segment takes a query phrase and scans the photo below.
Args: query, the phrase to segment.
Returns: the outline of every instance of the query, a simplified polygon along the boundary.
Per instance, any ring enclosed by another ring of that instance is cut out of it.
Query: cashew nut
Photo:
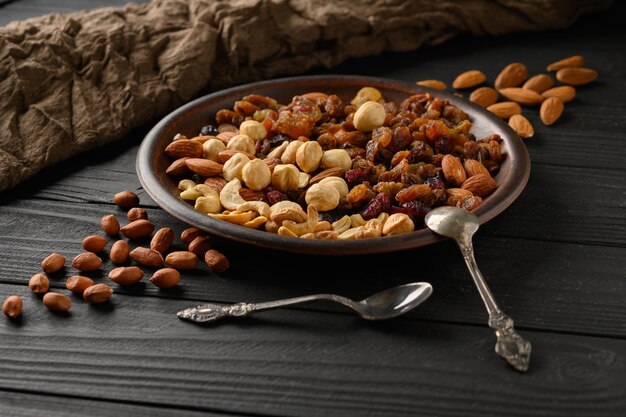
[[[197,191],[202,195],[196,199],[195,205],[195,209],[205,214],[212,213],[219,213],[222,209],[218,193],[211,187],[207,185],[203,184],[198,184],[193,189]]]
[[[307,220],[307,215],[298,203],[287,200],[276,203],[271,208],[271,212],[270,219],[278,225],[282,225],[284,220],[291,220],[297,223],[303,222]]]
[[[351,227],[354,228],[364,225],[366,222],[361,215],[357,213],[350,216],[351,222]]]
[[[236,211],[239,212],[252,211],[257,212],[259,216],[263,216],[269,218],[271,214],[270,206],[266,203],[261,201],[248,201],[240,205],[239,205]]]
[[[281,228],[283,227],[288,229],[292,232],[298,236],[308,233],[313,232],[318,222],[318,213],[317,209],[313,205],[309,205],[307,209],[307,220],[301,223],[297,223],[291,220],[284,220]]]
[[[292,237],[298,237],[298,235],[297,235],[287,228],[283,226],[280,226],[277,231],[278,235]]]
[[[240,196],[239,191],[241,188],[241,182],[236,178],[227,183],[221,190],[219,198],[221,203],[223,207],[229,210],[236,210],[240,204],[247,202]]]
[[[267,222],[268,218],[264,216],[258,216],[243,224],[244,228],[245,227],[256,229]]]
[[[199,191],[195,190],[196,183],[189,179],[182,179],[178,185],[178,189],[181,190],[180,197],[185,200],[194,200],[194,201],[202,195]]]
[[[347,230],[350,229],[351,225],[351,220],[350,216],[346,215],[345,214],[342,218],[332,223],[332,230],[338,233],[339,234],[341,234]]]
[[[280,159],[289,144],[289,141],[285,141],[282,143],[268,154],[267,157],[270,158],[276,158]]]
[[[254,211],[250,211],[241,213],[237,211],[233,212],[214,214],[209,213],[208,215],[216,219],[225,221],[231,223],[235,224],[242,225],[250,221],[254,218],[256,214]]]

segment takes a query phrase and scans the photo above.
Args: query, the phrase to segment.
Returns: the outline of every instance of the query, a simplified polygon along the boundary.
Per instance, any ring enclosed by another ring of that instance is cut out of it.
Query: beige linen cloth
[[[81,152],[123,137],[133,128],[154,120],[195,97],[199,92],[288,73],[296,74],[312,67],[330,67],[350,58],[378,54],[384,51],[408,51],[426,44],[436,44],[461,33],[476,35],[497,35],[520,30],[532,31],[567,27],[582,13],[609,7],[610,0],[450,0],[444,1],[400,0],[158,0],[148,4],[95,10],[64,15],[56,14],[12,23],[0,30],[0,191],[14,186],[44,168]]]

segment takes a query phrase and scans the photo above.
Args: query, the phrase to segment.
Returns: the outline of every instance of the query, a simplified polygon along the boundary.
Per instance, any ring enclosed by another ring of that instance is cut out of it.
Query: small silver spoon
[[[199,323],[210,322],[226,317],[242,317],[258,311],[269,310],[302,303],[319,300],[333,301],[344,305],[355,311],[363,318],[369,320],[382,320],[392,318],[404,314],[426,300],[432,293],[432,286],[425,282],[416,282],[394,287],[375,294],[358,302],[339,295],[329,294],[318,294],[279,300],[259,303],[238,303],[229,305],[207,304],[182,310],[176,314],[180,318]]]
[[[428,213],[425,218],[426,226],[440,235],[454,239],[461,250],[466,264],[485,305],[489,315],[489,326],[494,329],[497,337],[495,351],[499,355],[516,369],[523,372],[528,369],[531,351],[531,344],[520,336],[515,330],[513,320],[502,312],[496,302],[475,261],[472,243],[472,237],[479,227],[478,219],[475,215],[457,207],[439,207]]]

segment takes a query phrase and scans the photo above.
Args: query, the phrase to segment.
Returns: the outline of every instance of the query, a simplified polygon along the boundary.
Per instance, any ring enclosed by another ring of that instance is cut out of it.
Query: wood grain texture
[[[198,270],[184,273],[182,283],[175,289],[163,292],[150,284],[120,291],[140,295],[226,302],[259,301],[310,293],[330,292],[360,298],[393,285],[416,280],[430,281],[436,287],[433,298],[417,316],[431,320],[482,324],[486,323],[486,315],[458,251],[451,242],[415,250],[383,255],[347,257],[319,262],[320,257],[282,253],[218,240],[215,245],[228,255],[232,266],[226,273],[216,274],[209,271],[203,262]],[[492,286],[497,298],[522,327],[626,337],[626,289],[623,285],[623,272],[626,268],[626,249],[614,247],[588,246],[487,236],[479,232],[475,242],[479,265]],[[69,265],[74,256],[83,251],[80,241],[92,233],[101,234],[98,223],[103,214],[116,213],[122,225],[128,223],[123,211],[112,205],[56,202],[36,200],[21,200],[0,209],[0,250],[10,262],[0,269],[0,282],[26,284],[31,276],[40,271],[40,261],[51,252],[58,252],[67,257],[66,271],[51,275],[53,287],[63,288],[66,277],[79,272]],[[158,226],[172,227],[177,237],[173,250],[184,250],[186,246],[179,240],[180,233],[186,226],[159,210],[148,209],[148,218]],[[107,258],[110,243],[103,256],[105,261],[102,271],[90,275],[106,283],[108,273],[114,266]],[[148,246],[146,239],[130,244]],[[144,267],[148,278],[152,270]],[[537,303],[529,300],[546,300]]]
[[[409,252],[366,257],[322,258],[273,252],[220,241],[215,243],[232,258],[232,270],[218,276],[205,269],[185,274],[179,289],[161,292],[149,284],[127,289],[116,287],[111,304],[95,308],[75,297],[72,312],[66,317],[49,313],[25,285],[43,257],[52,251],[61,251],[69,258],[81,251],[80,240],[98,230],[98,218],[113,211],[125,222],[124,213],[109,203],[113,194],[123,189],[137,190],[152,220],[180,232],[185,226],[157,208],[141,190],[134,172],[135,149],[150,126],[135,131],[125,143],[106,146],[45,171],[13,192],[0,194],[0,299],[17,292],[25,299],[24,319],[15,323],[0,316],[0,415],[103,416],[137,415],[366,416],[623,416],[626,411],[626,293],[625,140],[626,66],[621,52],[626,36],[619,19],[621,9],[611,15],[588,17],[569,30],[481,39],[463,38],[420,51],[353,60],[331,70],[335,73],[372,75],[409,81],[436,77],[450,82],[462,69],[482,69],[492,81],[503,66],[514,61],[526,62],[531,74],[543,72],[547,63],[570,55],[584,54],[589,66],[601,70],[598,82],[579,88],[577,98],[566,106],[564,117],[551,127],[541,125],[534,109],[523,109],[538,133],[526,142],[533,163],[530,181],[522,196],[504,213],[481,228],[475,239],[476,257],[501,307],[515,319],[518,329],[534,346],[529,374],[515,374],[493,353],[494,335],[485,325],[486,314],[454,245],[449,242]],[[436,289],[431,299],[406,317],[384,323],[367,323],[336,307],[322,304],[268,313],[214,327],[198,327],[177,320],[172,313],[203,299],[224,302],[257,301],[325,291],[360,298],[389,286],[416,280],[430,280]],[[53,5],[45,0],[20,0],[0,9],[0,23],[64,8],[75,10],[97,5],[85,0],[67,0]],[[63,273],[51,276],[52,287],[63,290]],[[107,282],[106,274],[94,274],[97,282]]]
[[[0,319],[0,388],[25,389],[58,395],[80,395],[108,400],[189,406],[202,410],[227,410],[237,413],[283,416],[385,416],[420,415],[515,416],[530,402],[534,412],[558,416],[619,416],[626,407],[626,341],[525,331],[524,335],[534,343],[533,366],[527,375],[513,372],[492,352],[495,338],[487,327],[449,325],[401,319],[382,323],[371,323],[346,315],[290,310],[274,311],[215,327],[198,326],[177,320],[172,314],[189,302],[117,295],[108,306],[95,307],[76,300],[69,316],[50,314],[35,296],[24,296],[24,319],[20,324]],[[0,290],[3,295],[20,289],[2,284]]]

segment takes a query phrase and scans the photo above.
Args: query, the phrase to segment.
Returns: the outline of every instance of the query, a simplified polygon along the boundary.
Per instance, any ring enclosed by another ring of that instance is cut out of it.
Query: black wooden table
[[[285,254],[222,241],[216,243],[231,259],[232,269],[220,275],[203,268],[185,275],[177,290],[160,291],[150,284],[131,290],[115,287],[113,302],[101,308],[76,300],[69,316],[51,315],[26,286],[44,256],[56,250],[70,259],[81,251],[82,237],[99,231],[98,219],[106,213],[124,214],[111,203],[113,193],[125,189],[136,190],[151,219],[159,225],[173,227],[178,234],[185,226],[158,208],[141,190],[133,166],[138,145],[149,127],[139,129],[123,141],[59,164],[10,192],[0,194],[0,297],[18,293],[25,300],[23,319],[16,322],[0,317],[0,416],[62,415],[209,416],[488,416],[625,416],[626,410],[626,106],[625,31],[620,29],[623,9],[584,18],[568,31],[453,40],[439,47],[351,61],[331,71],[388,77],[408,81],[436,77],[450,82],[460,70],[478,68],[492,80],[504,65],[518,60],[526,63],[532,73],[542,72],[550,61],[579,53],[602,74],[597,82],[579,89],[577,97],[554,127],[542,126],[535,110],[524,110],[536,129],[536,136],[526,141],[532,160],[532,173],[526,190],[510,208],[480,229],[475,241],[478,261],[500,305],[515,319],[518,330],[534,344],[530,370],[524,375],[511,370],[493,351],[495,336],[486,325],[487,315],[455,246],[450,242],[401,253],[336,258]],[[204,301],[228,302],[264,300],[320,292],[332,292],[358,298],[393,285],[416,280],[429,280],[436,290],[428,302],[404,318],[371,324],[333,306],[317,305],[271,312],[207,329],[180,321],[173,315],[178,309]],[[21,0],[0,8],[0,23],[54,11],[68,11],[110,3],[66,0],[59,2]],[[64,291],[64,274],[52,276],[52,287]],[[97,280],[104,282],[111,265],[107,260]]]

